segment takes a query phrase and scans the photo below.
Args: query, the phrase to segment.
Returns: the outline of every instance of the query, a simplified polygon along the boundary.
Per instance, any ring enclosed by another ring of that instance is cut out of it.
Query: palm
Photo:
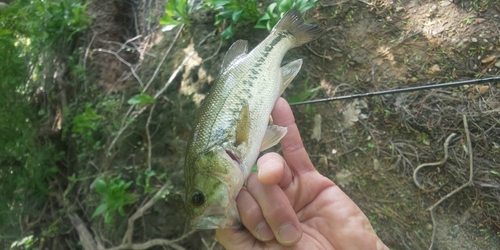
[[[376,249],[388,249],[375,234],[367,218],[352,200],[330,180],[318,173],[312,164],[304,148],[290,108],[284,99],[280,99],[276,104],[272,114],[276,125],[287,127],[288,132],[281,142],[284,158],[274,153],[269,153],[261,157],[258,162],[259,174],[254,173],[248,178],[247,187],[241,190],[236,200],[242,221],[246,229],[217,229],[217,237],[220,243],[228,249]],[[283,228],[296,228],[293,232]],[[285,225],[294,225],[291,227],[285,227]]]

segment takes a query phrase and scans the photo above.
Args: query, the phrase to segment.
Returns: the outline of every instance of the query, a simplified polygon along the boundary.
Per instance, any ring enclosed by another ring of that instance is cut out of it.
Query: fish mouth
[[[225,209],[222,207],[213,207],[207,208],[203,214],[197,218],[190,219],[190,224],[191,228],[196,229],[207,229],[230,228],[240,228],[241,224],[239,214],[236,207],[236,203],[232,204]]]

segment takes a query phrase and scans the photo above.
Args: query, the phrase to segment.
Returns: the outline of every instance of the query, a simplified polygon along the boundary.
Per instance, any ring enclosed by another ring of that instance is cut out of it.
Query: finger
[[[258,179],[265,185],[279,185],[282,189],[288,186],[292,180],[292,175],[291,171],[286,162],[279,154],[275,153],[267,153],[258,159],[257,163],[258,171]]]
[[[265,218],[268,224],[271,228],[276,238],[281,244],[289,246],[298,242],[302,236],[301,226],[297,217],[287,197],[281,188],[277,185],[263,185],[258,179],[257,175],[254,174],[249,177],[247,187],[249,192],[258,203]]]
[[[281,144],[284,156],[289,166],[295,174],[302,174],[311,171],[316,171],[303,145],[293,114],[289,105],[284,98],[279,98],[276,103],[272,112],[273,122],[277,125],[287,127],[287,133],[281,141]]]
[[[242,189],[238,195],[236,199],[238,210],[243,224],[252,235],[261,241],[269,241],[274,239],[274,234],[270,227],[267,223],[262,212],[261,208],[257,202],[250,193],[246,189]]]

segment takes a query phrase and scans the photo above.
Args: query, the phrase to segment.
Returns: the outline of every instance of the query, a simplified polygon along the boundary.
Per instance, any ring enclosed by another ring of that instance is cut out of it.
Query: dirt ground
[[[500,100],[499,83],[493,83],[413,92],[334,102],[294,106],[293,110],[306,147],[319,171],[337,183],[365,212],[380,237],[392,249],[429,249],[432,243],[433,249],[500,249]],[[304,100],[463,80],[498,76],[500,71],[500,1],[433,1],[429,0],[331,1],[323,0],[306,13],[307,22],[318,24],[326,30],[326,34],[318,40],[289,52],[284,63],[301,57],[304,61],[304,67],[283,96],[289,100]],[[181,195],[183,191],[182,170],[183,155],[194,108],[205,96],[218,73],[224,53],[235,39],[246,39],[252,48],[267,35],[267,31],[248,29],[238,30],[232,41],[221,42],[218,29],[213,26],[213,13],[195,12],[195,22],[181,31],[153,32],[142,43],[141,52],[125,57],[136,65],[137,74],[145,81],[154,75],[158,65],[162,65],[151,85],[151,94],[159,93],[164,86],[168,86],[155,107],[136,112],[134,129],[149,127],[149,131],[125,131],[111,159],[106,160],[109,165],[123,156],[129,165],[147,161],[155,171],[167,173],[168,178],[155,180],[158,187],[166,182],[170,183],[169,193],[144,214],[134,233],[133,240],[137,243],[156,238],[172,239],[185,236],[174,245],[166,246],[178,249],[219,249],[211,230],[186,234]],[[137,93],[141,88],[127,66],[113,55],[94,58],[94,63],[101,62],[99,85],[109,93],[125,96]],[[126,225],[125,220],[114,230],[94,221],[91,227],[107,236],[106,247],[120,244]],[[450,156],[444,163],[420,168],[414,180],[414,172],[421,164],[438,162],[444,159],[446,150]],[[430,210],[438,201],[466,183],[470,183]],[[106,43],[93,43],[92,48],[118,49]],[[137,141],[152,144],[150,152],[136,145]],[[124,72],[129,72],[127,81],[120,80]],[[456,134],[445,147],[445,142],[452,133]],[[138,30],[151,30],[144,23]],[[155,2],[158,6],[148,6],[161,9],[161,3]],[[162,56],[169,53],[163,65]],[[129,39],[138,34],[125,34]],[[472,181],[468,182],[472,170]]]

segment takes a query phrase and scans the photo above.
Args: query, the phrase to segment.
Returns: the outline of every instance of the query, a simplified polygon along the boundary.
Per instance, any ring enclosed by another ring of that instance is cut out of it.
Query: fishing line
[[[328,98],[317,99],[313,100],[290,103],[290,106],[309,104],[342,100],[352,99],[364,97],[370,97],[380,95],[400,93],[409,92],[420,90],[424,90],[440,88],[460,86],[470,84],[482,84],[488,82],[500,82],[500,77],[491,77],[493,78],[488,78],[468,80],[462,81],[452,82],[440,84],[435,84],[420,86],[399,89],[387,90],[372,92],[357,94],[334,97]]]

